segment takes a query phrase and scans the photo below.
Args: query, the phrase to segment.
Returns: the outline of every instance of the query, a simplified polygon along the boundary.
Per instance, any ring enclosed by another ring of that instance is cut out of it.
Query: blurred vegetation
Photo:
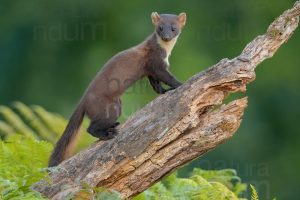
[[[24,137],[16,135],[7,138],[6,142],[0,140],[0,200],[14,200],[25,199],[27,200],[42,199],[40,194],[29,189],[31,185],[47,175],[46,168],[52,145],[44,141],[39,141]]]
[[[55,145],[60,136],[63,132],[67,124],[68,120],[58,114],[49,112],[40,106],[34,105],[30,107],[20,102],[14,102],[11,107],[3,106],[0,105],[0,116],[3,118],[0,121],[0,138],[4,139],[9,136],[14,135],[17,133],[24,136],[35,139],[41,140],[45,140]],[[80,130],[77,151],[97,140],[97,139],[87,134],[86,130],[89,122],[85,119],[82,126]]]
[[[0,199],[6,200],[19,199],[43,199],[40,194],[31,190],[30,186],[34,183],[42,179],[48,180],[51,185],[51,181],[48,176],[47,170],[57,170],[54,168],[47,168],[47,162],[54,144],[59,137],[57,131],[61,132],[66,125],[67,120],[57,114],[51,113],[40,106],[33,106],[29,107],[20,102],[15,102],[13,106],[18,113],[6,106],[0,106],[0,112],[5,120],[0,122],[0,133],[2,137],[0,141]],[[171,175],[134,198],[136,200],[154,200],[162,198],[168,200],[184,199],[223,200],[247,200],[238,197],[244,195],[247,187],[237,175],[236,171],[232,169],[214,170],[203,170],[196,167],[188,178],[179,178],[175,172]],[[119,194],[115,191],[108,190],[103,188],[92,188],[87,185],[83,185],[83,190],[69,199],[97,199],[102,200],[117,199],[121,199]],[[257,195],[255,190],[252,186],[252,199],[256,200]],[[49,133],[46,138],[43,133]],[[84,146],[87,144],[80,142]]]
[[[180,199],[185,200],[228,200],[226,199],[235,200],[245,200],[247,199],[237,197],[247,190],[246,184],[241,183],[240,178],[236,176],[235,170],[225,169],[227,170],[213,171],[208,171],[196,168],[191,174],[188,178],[178,178],[177,174],[174,173],[163,180],[163,181],[156,184],[146,191],[134,198],[134,200],[157,200],[161,199],[172,200]]]
[[[264,33],[269,24],[284,10],[292,6],[295,0],[283,0],[279,1],[263,0],[242,1],[238,0],[226,1],[182,1],[176,0],[156,1],[134,0],[129,2],[117,0],[111,1],[82,0],[64,1],[39,1],[35,0],[21,1],[1,0],[0,8],[0,105],[9,105],[15,101],[41,105],[49,110],[59,113],[65,117],[70,115],[88,84],[105,62],[115,53],[139,43],[153,31],[150,18],[151,11],[172,13],[187,12],[187,24],[170,58],[172,72],[182,81],[214,64],[224,57],[231,58],[239,54],[246,44],[259,34]],[[300,125],[298,121],[300,117],[300,73],[298,52],[300,44],[299,29],[294,36],[279,51],[273,58],[265,62],[258,68],[256,81],[248,87],[249,105],[238,133],[230,140],[223,145],[187,166],[179,171],[180,177],[187,177],[193,168],[215,169],[234,168],[245,181],[254,184],[263,199],[269,199],[276,195],[280,199],[297,199],[300,195],[298,188],[300,161]],[[37,120],[30,125],[26,120],[31,114],[25,110],[22,111],[13,105],[13,110],[16,115],[11,115],[16,123],[11,124],[8,118],[0,124],[3,130],[11,133],[11,129],[18,131],[25,125],[17,122],[16,117],[23,119],[32,136],[53,141],[52,134],[47,133],[61,134],[61,130],[55,131],[49,127],[35,127],[41,122],[45,123],[34,107],[30,108]],[[123,96],[123,120],[157,96],[146,81],[140,81]],[[1,113],[12,112],[6,107],[1,107]],[[46,131],[37,135],[37,128]],[[28,113],[23,116],[21,112]]]
[[[21,199],[34,200],[44,199],[40,194],[30,189],[32,184],[43,178],[51,184],[51,181],[47,174],[47,161],[53,146],[49,143],[45,141],[39,141],[31,137],[14,134],[7,137],[4,141],[0,141],[0,200],[17,200]],[[239,177],[237,177],[235,170],[230,169],[215,171],[210,170],[208,171],[195,168],[189,178],[179,178],[175,172],[171,175],[134,198],[134,200],[154,200],[158,199],[171,200],[181,199],[214,200],[247,200],[237,197],[246,191],[246,184],[242,183]],[[108,190],[101,188],[92,188],[83,184],[83,190],[74,196],[70,196],[70,199],[82,199],[117,200],[121,200],[120,196],[116,191]],[[258,198],[256,192],[251,196]],[[251,199],[256,200],[256,198]]]

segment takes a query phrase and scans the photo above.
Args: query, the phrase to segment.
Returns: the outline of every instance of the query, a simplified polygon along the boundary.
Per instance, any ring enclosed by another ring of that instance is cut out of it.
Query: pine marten
[[[78,132],[85,114],[87,115],[91,122],[87,130],[91,135],[102,140],[107,140],[113,138],[117,133],[116,126],[119,125],[118,119],[121,113],[121,102],[120,98],[127,88],[138,80],[147,76],[153,89],[159,94],[163,94],[169,90],[179,87],[182,84],[168,71],[169,63],[168,59],[180,33],[186,22],[186,13],[180,13],[179,15],[167,14],[159,14],[154,11],[151,15],[152,22],[155,27],[155,31],[144,41],[138,45],[117,54],[108,61],[90,84],[72,116],[63,134],[57,143],[49,161],[49,167],[55,166],[67,158],[74,144],[75,137]],[[162,87],[161,82],[171,87],[167,89]]]

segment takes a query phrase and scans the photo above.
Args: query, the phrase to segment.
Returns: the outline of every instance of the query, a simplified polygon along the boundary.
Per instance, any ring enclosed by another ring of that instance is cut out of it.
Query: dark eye
[[[176,27],[172,26],[171,29],[173,32],[177,30]]]
[[[159,27],[160,32],[161,31],[163,30],[163,26],[161,24]]]

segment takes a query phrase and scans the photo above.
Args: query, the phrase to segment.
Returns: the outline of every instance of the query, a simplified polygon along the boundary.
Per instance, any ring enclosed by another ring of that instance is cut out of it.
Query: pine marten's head
[[[175,38],[180,34],[182,29],[186,22],[186,13],[180,13],[179,15],[167,14],[159,14],[156,12],[153,12],[151,15],[153,25],[154,23],[156,33],[163,41],[168,42]]]

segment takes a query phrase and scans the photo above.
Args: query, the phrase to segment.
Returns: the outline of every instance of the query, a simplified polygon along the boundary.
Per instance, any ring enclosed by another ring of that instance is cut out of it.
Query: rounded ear
[[[158,13],[156,12],[152,12],[151,16],[152,22],[154,25],[157,25],[159,21],[160,17]]]
[[[187,13],[183,12],[179,14],[178,17],[178,21],[181,26],[184,26],[186,22],[186,14]]]

